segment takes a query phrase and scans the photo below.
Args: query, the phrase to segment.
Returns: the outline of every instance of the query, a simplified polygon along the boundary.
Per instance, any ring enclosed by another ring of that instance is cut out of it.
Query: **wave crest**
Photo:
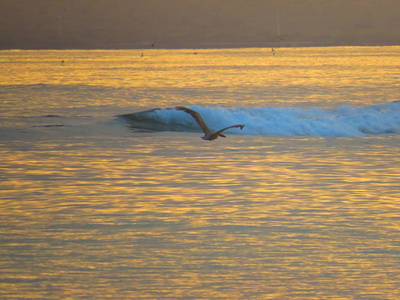
[[[241,131],[232,130],[231,133],[246,135],[306,136],[335,137],[358,137],[374,135],[400,134],[400,101],[360,108],[348,106],[343,106],[336,109],[321,109],[317,108],[305,109],[297,107],[281,108],[277,107],[231,108],[190,106],[190,108],[199,112],[210,128],[219,129],[234,124],[246,124],[245,128]],[[172,108],[156,109],[118,116],[124,120],[128,126],[134,129],[157,131],[179,131],[188,132],[201,131],[196,123],[190,115]]]

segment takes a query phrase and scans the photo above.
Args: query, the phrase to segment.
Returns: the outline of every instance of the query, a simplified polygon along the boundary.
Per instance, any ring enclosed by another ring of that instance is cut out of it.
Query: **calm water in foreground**
[[[400,299],[400,102],[400,47],[333,47],[329,48],[281,48],[272,57],[270,49],[77,51],[0,51],[0,299]],[[200,111],[212,128],[218,128],[237,123],[245,124],[243,131],[233,129],[223,138],[211,142],[202,140],[190,115],[170,109],[177,105],[184,105]],[[135,113],[128,118],[119,116],[156,108],[160,110],[147,113],[138,127]]]

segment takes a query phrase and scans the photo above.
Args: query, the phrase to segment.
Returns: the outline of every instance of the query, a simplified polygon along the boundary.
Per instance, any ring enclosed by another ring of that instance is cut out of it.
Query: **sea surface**
[[[400,47],[328,47],[324,48],[276,48],[274,56],[270,48],[234,49],[134,50],[0,51],[0,299],[400,299]],[[245,124],[244,130],[233,128],[225,132],[227,137],[211,141],[201,140],[202,133],[190,114],[175,110],[175,106],[185,106],[199,112],[210,128],[218,129],[235,124]]]

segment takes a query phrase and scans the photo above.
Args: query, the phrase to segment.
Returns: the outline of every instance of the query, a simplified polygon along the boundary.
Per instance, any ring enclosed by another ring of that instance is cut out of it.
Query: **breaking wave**
[[[400,135],[400,101],[390,103],[359,108],[348,106],[343,106],[336,109],[321,109],[317,108],[307,109],[294,107],[284,108],[271,107],[241,108],[231,108],[190,106],[190,108],[199,112],[210,128],[219,129],[234,124],[245,124],[245,128],[241,130],[232,129],[227,132],[245,135],[305,136],[336,137],[360,137],[372,135]],[[191,116],[182,111],[178,111],[173,108],[163,108],[122,115],[120,116],[131,129],[158,131],[183,131],[189,132],[200,131],[199,127]]]

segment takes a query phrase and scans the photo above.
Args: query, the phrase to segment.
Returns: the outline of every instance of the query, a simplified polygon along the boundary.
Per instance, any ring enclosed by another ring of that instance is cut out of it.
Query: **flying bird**
[[[239,124],[230,126],[217,131],[210,130],[200,114],[196,111],[187,108],[182,106],[178,106],[177,105],[176,110],[180,110],[184,111],[192,116],[205,134],[202,138],[202,139],[207,140],[214,140],[218,138],[219,136],[224,138],[226,137],[222,132],[226,130],[231,128],[240,127],[240,129],[243,129],[245,125],[243,125]]]

